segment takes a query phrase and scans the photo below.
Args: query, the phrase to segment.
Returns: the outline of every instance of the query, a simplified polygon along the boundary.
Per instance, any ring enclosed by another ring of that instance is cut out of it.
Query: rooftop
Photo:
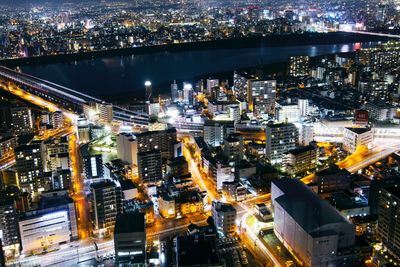
[[[313,146],[309,145],[307,146],[305,146],[293,149],[288,151],[287,153],[290,154],[297,155],[310,151],[315,150],[317,149]]]
[[[362,128],[350,127],[346,127],[346,129],[351,131],[357,134],[362,134],[370,131],[372,129],[368,128]]]
[[[320,198],[303,183],[296,179],[283,178],[272,182],[285,193],[274,200],[308,233],[312,234],[319,230],[322,227],[331,224],[339,223],[344,224],[350,224],[339,212],[328,203]]]
[[[215,239],[205,238],[204,236],[194,235],[192,236],[178,236],[176,244],[177,248],[177,262],[178,266],[211,266],[219,263]]]
[[[114,232],[116,234],[122,233],[145,232],[145,217],[144,213],[134,212],[129,213],[119,214],[116,220],[116,222]]]

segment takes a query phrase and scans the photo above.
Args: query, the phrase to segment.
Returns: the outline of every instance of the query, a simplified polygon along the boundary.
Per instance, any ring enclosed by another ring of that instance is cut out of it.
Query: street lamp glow
[[[145,81],[145,84],[143,85],[147,86],[151,86],[153,84],[149,81]]]

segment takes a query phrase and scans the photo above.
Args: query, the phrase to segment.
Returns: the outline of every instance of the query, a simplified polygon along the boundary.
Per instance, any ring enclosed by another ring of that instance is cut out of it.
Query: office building
[[[24,134],[28,134],[33,132],[33,120],[32,116],[31,109],[27,107],[12,107],[11,110],[11,124],[13,132],[17,135]]]
[[[219,146],[223,144],[224,140],[229,134],[234,133],[234,126],[232,122],[230,121],[221,121],[207,120],[204,124],[204,141],[209,145],[214,147]]]
[[[344,127],[343,138],[343,149],[349,153],[353,153],[360,147],[371,148],[373,143],[373,133],[372,129],[368,128],[358,128],[346,127],[345,129]]]
[[[377,230],[379,240],[382,242],[383,247],[387,249],[389,253],[398,258],[400,254],[400,227],[398,227],[400,212],[399,204],[400,202],[400,189],[396,186],[393,186],[380,189],[379,198],[378,227]]]
[[[91,193],[90,197],[91,209],[91,218],[92,224],[93,234],[97,236],[102,236],[110,234],[114,228],[117,214],[122,213],[122,195],[120,186],[117,182],[108,180],[101,181],[91,184]]]
[[[151,150],[144,152],[138,153],[138,169],[139,177],[142,183],[154,183],[162,179],[163,178],[162,169],[162,159],[160,150]]]
[[[235,231],[236,227],[236,210],[233,206],[229,204],[216,201],[212,201],[212,217],[216,226],[217,230],[224,234],[232,233]]]
[[[189,173],[188,164],[184,157],[182,156],[178,157],[176,157],[174,158],[168,159],[166,166],[166,172],[168,176],[173,177],[177,177],[188,174]]]
[[[75,205],[72,199],[68,197],[68,191],[64,190],[43,192],[41,199],[40,198],[38,209],[28,211],[22,214],[19,220],[19,229],[21,237],[21,241],[22,249],[25,254],[36,253],[58,249],[61,245],[78,239],[78,233],[75,209]]]
[[[124,214],[119,214],[117,217],[114,230],[114,246],[115,250],[116,260],[119,264],[133,264],[133,266],[145,266],[146,258],[146,241],[145,218],[145,213],[131,212]]]
[[[25,216],[21,217],[19,223],[19,228],[21,235],[21,241],[22,249],[25,254],[34,253],[40,253],[49,250],[58,249],[60,244],[70,242],[70,230],[68,216],[68,212],[64,209],[63,211],[59,211],[36,215],[35,213],[26,213]]]
[[[309,75],[309,63],[310,59],[309,56],[293,56],[289,58],[289,75],[292,76],[296,77],[301,76],[305,76]]]
[[[278,124],[268,124],[266,127],[266,157],[272,164],[276,164],[282,162],[282,157],[284,153],[295,148],[298,141],[298,133],[297,129],[294,124],[288,123],[280,123]]]
[[[299,174],[303,174],[316,168],[318,159],[318,147],[314,145],[310,145],[301,147],[290,150],[283,154],[282,164],[286,172],[291,176],[295,176]]]
[[[335,209],[325,201],[321,199],[304,184],[296,179],[283,178],[272,182],[271,191],[271,198],[274,209],[274,230],[275,234],[289,251],[291,251],[302,262],[304,266],[352,266],[352,255],[346,255],[345,251],[351,249],[355,243],[355,226],[348,221]]]

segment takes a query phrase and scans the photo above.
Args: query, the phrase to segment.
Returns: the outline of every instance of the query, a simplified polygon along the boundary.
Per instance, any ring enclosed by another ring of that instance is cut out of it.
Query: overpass
[[[0,79],[6,82],[11,82],[17,85],[26,92],[36,95],[48,101],[64,108],[68,110],[73,111],[79,114],[84,112],[88,108],[92,106],[109,104],[100,99],[74,90],[54,83],[43,79],[38,78],[28,74],[21,73],[3,66],[0,66]],[[148,114],[128,110],[118,106],[113,105],[113,119],[128,124],[139,127],[148,127],[149,119]]]

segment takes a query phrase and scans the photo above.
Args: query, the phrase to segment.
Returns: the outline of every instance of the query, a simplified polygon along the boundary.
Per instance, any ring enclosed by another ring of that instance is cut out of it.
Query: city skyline
[[[228,0],[53,1],[20,0],[0,3],[3,10],[0,19],[0,266],[216,266],[220,267],[259,266],[396,266],[400,264],[400,232],[397,226],[400,194],[400,1],[294,1]]]

